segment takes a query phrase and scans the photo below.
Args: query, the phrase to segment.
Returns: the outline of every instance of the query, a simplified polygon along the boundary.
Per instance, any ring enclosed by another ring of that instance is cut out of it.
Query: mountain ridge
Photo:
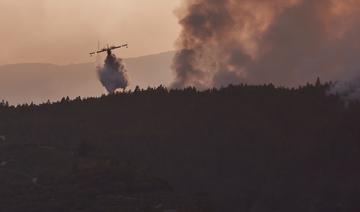
[[[7,100],[11,104],[31,103],[29,102],[40,103],[48,100],[53,101],[58,100],[65,96],[72,98],[79,96],[83,97],[100,96],[106,92],[97,78],[96,67],[95,63],[81,63],[58,65],[60,64],[42,63],[19,63],[17,64],[8,64],[0,65],[0,99]],[[129,89],[133,89],[136,85],[143,88],[161,85],[168,85],[173,79],[171,71],[171,65],[174,52],[166,52],[137,57],[123,58],[128,70],[128,74],[130,78],[130,85]]]

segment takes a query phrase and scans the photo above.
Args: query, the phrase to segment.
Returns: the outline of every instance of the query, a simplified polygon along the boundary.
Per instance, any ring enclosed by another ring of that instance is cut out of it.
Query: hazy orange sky
[[[5,64],[35,62],[63,64],[94,61],[89,57],[88,52],[97,48],[98,39],[102,45],[111,44],[129,43],[130,48],[118,52],[123,57],[131,57],[150,54],[174,49],[174,44],[180,29],[173,11],[180,4],[180,0],[158,0],[154,1],[146,0],[69,0],[62,1],[56,0],[0,0],[0,31],[1,41],[0,64]]]

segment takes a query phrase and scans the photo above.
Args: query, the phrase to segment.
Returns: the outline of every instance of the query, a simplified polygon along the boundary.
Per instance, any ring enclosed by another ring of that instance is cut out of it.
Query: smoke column
[[[98,66],[97,69],[98,75],[100,80],[102,84],[106,89],[109,93],[114,93],[116,89],[125,89],[128,85],[128,80],[127,71],[125,65],[123,64],[121,59],[116,57],[116,55],[112,54],[106,56],[105,62],[103,66]]]
[[[328,94],[335,95],[340,95],[345,101],[358,100],[360,99],[360,78],[355,78],[355,79],[340,81],[336,83],[328,90]]]
[[[275,85],[294,86],[308,82],[313,82],[318,76],[327,81],[350,80],[359,76],[360,64],[360,0],[183,0],[183,6],[176,11],[182,30],[176,44],[179,50],[174,59],[172,67],[176,74],[176,79],[172,87],[179,87],[194,86],[198,88],[218,87],[232,83],[247,83],[251,84],[274,83]]]

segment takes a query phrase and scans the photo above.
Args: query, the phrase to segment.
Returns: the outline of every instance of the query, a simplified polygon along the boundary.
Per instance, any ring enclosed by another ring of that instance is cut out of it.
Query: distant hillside
[[[47,64],[16,64],[0,66],[0,99],[4,99],[13,104],[28,102],[43,102],[48,100],[58,100],[65,96],[74,97],[80,96],[85,97],[94,96],[98,96],[104,93],[104,89],[98,80],[95,68],[95,64],[88,63],[82,64],[59,65]],[[133,89],[137,84],[141,87],[156,86],[162,84],[166,85],[172,81],[172,74],[170,68],[173,55],[172,51],[163,53],[133,58],[124,59],[128,68],[131,86]]]

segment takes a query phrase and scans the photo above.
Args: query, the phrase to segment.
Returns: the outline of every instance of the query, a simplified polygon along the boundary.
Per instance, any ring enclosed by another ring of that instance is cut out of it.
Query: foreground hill
[[[35,103],[45,102],[48,100],[54,101],[60,99],[64,96],[75,97],[79,96],[83,97],[98,96],[102,95],[105,91],[97,77],[94,63],[85,63],[81,64],[60,65],[46,64],[17,64],[0,66],[0,99],[5,99],[13,104],[36,102]],[[165,53],[125,59],[125,63],[128,68],[128,72],[130,79],[130,89],[134,88],[138,85],[142,87],[166,85],[172,81],[172,73],[170,69],[172,59],[174,52],[165,52]]]
[[[359,211],[360,175],[358,166],[360,162],[360,103],[351,101],[345,105],[338,96],[326,96],[327,85],[310,85],[296,89],[276,88],[272,85],[260,86],[232,86],[219,90],[212,90],[201,92],[191,89],[169,91],[162,87],[129,93],[123,93],[97,98],[69,100],[64,98],[61,102],[38,106],[0,107],[0,165],[0,204],[3,211],[19,211],[165,211],[170,208],[179,211],[275,211],[279,212],[328,211]]]

